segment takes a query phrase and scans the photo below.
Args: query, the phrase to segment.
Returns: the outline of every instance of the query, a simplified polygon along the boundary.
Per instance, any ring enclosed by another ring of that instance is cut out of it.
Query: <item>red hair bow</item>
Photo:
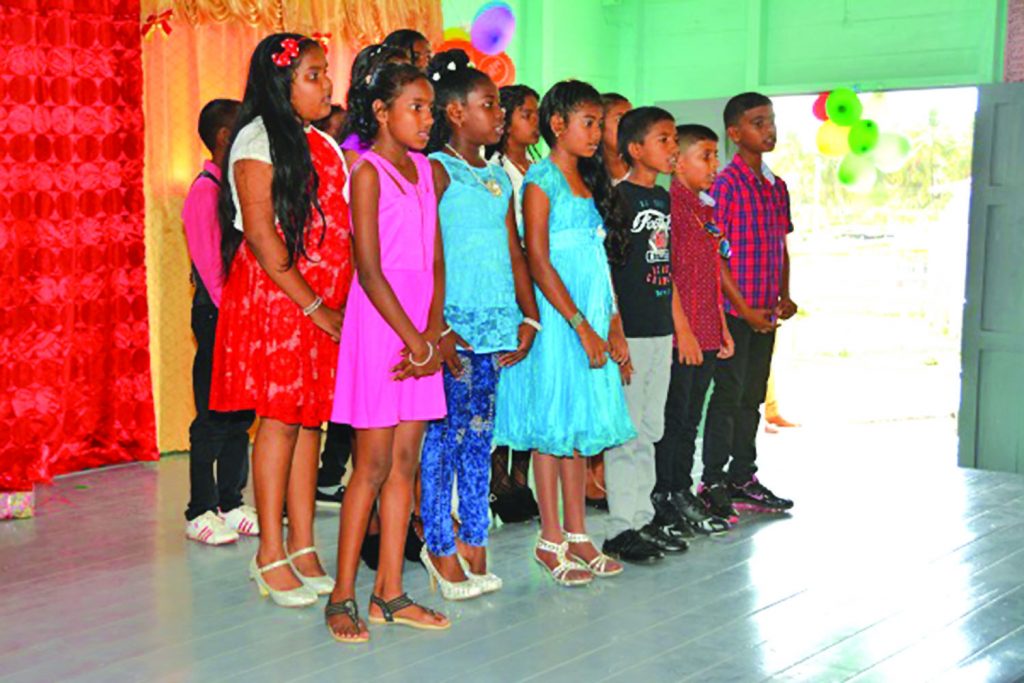
[[[325,55],[329,53],[329,42],[332,37],[332,33],[322,33],[316,32],[312,34],[311,38],[319,43],[324,51]]]
[[[298,41],[292,38],[288,38],[281,41],[281,51],[274,53],[272,57],[273,63],[279,67],[285,68],[291,65],[293,59],[299,55],[300,51]]]

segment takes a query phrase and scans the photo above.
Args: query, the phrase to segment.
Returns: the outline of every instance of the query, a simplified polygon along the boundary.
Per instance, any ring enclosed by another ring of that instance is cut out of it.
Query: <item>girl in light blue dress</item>
[[[623,567],[598,551],[586,534],[584,506],[585,458],[636,436],[626,407],[619,369],[628,372],[628,352],[615,306],[604,242],[604,228],[594,198],[611,199],[610,185],[600,160],[592,159],[601,138],[602,107],[599,92],[584,82],[566,81],[556,84],[542,99],[540,110],[541,132],[552,151],[549,157],[531,167],[524,180],[524,215],[526,251],[531,274],[536,285],[541,330],[527,359],[500,375],[495,422],[495,443],[517,449],[534,449],[534,470],[542,529],[533,555],[561,585],[583,585],[596,577],[619,574]],[[560,484],[564,503],[564,528],[557,511]]]

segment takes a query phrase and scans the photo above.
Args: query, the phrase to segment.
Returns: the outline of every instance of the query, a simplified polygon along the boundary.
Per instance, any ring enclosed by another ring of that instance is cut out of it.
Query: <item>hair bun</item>
[[[427,68],[427,74],[432,82],[438,82],[447,77],[447,75],[456,72],[469,68],[470,64],[470,60],[468,55],[463,49],[451,49],[434,54]]]

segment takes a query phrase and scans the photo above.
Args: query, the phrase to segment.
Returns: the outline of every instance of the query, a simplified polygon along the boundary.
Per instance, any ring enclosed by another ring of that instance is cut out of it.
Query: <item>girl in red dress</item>
[[[348,208],[342,193],[347,174],[340,151],[332,139],[309,124],[329,114],[332,85],[327,73],[326,53],[317,41],[297,34],[280,33],[263,39],[253,52],[245,94],[224,174],[221,207],[226,280],[214,356],[211,408],[220,411],[251,409],[261,418],[253,451],[253,481],[261,532],[259,549],[250,566],[250,575],[263,593],[282,606],[308,606],[333,589],[333,580],[326,575],[315,552],[313,534],[316,476],[322,425],[331,415],[342,310],[352,277]],[[282,508],[287,499],[289,531],[287,546],[283,541]]]

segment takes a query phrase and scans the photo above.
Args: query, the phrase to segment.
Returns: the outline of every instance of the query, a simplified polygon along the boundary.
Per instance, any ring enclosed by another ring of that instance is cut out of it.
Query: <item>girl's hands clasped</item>
[[[590,325],[588,321],[585,320],[579,324],[576,330],[588,359],[591,368],[601,368],[607,363],[607,356],[610,348],[607,342],[598,335]]]
[[[462,376],[464,367],[457,353],[457,346],[469,351],[473,350],[470,344],[463,339],[456,331],[450,330],[445,334],[441,335],[438,346],[442,360],[452,375],[457,378]]]
[[[441,353],[432,342],[421,338],[421,343],[418,347],[418,351],[410,352],[409,348],[403,348],[401,352],[402,359],[392,370],[394,381],[400,381],[410,378],[417,378],[430,376],[440,371],[442,360]]]
[[[535,328],[525,322],[520,324],[518,331],[518,335],[519,345],[515,351],[503,353],[498,355],[498,365],[501,367],[510,367],[518,363],[524,359],[531,348],[537,332]]]

